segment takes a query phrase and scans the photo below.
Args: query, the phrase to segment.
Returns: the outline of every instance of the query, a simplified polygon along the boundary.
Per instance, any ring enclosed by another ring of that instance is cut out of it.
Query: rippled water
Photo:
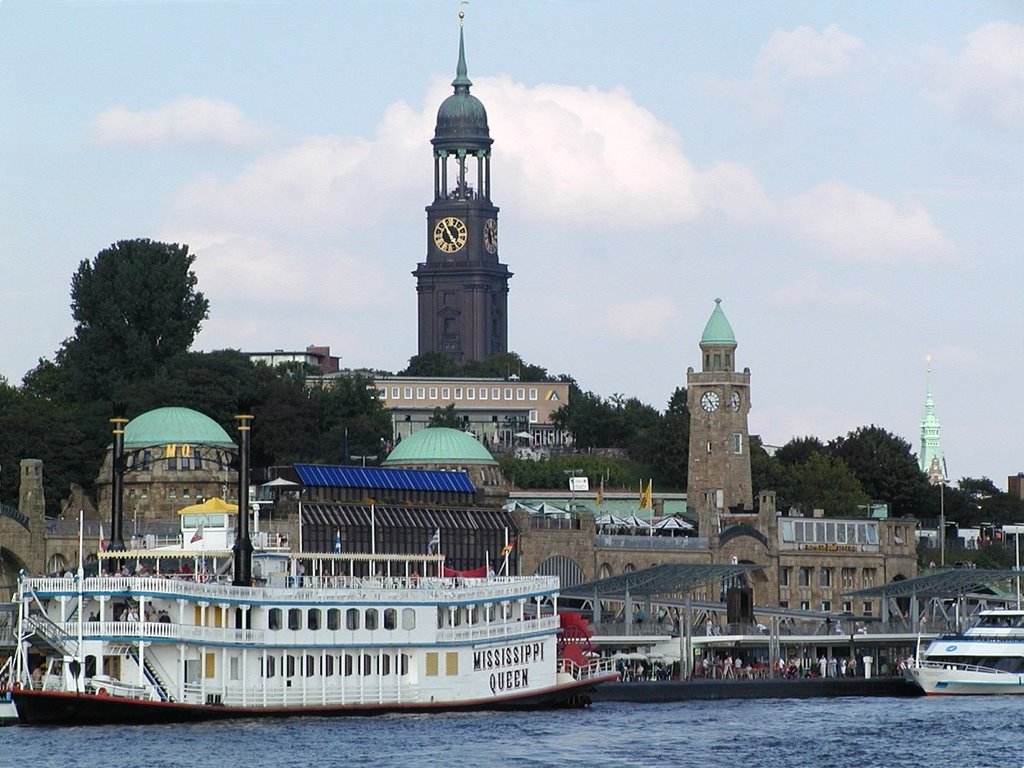
[[[73,728],[15,727],[0,729],[0,768],[93,768],[169,768],[173,766],[271,766],[278,768],[363,765],[368,766],[601,766],[724,766],[742,768],[820,768],[824,766],[963,768],[1024,768],[1024,737],[1021,733],[1022,700],[1017,697],[966,697],[962,698],[859,698],[694,702],[660,704],[596,703],[590,710],[528,713],[391,716],[362,718],[222,722],[196,725]]]

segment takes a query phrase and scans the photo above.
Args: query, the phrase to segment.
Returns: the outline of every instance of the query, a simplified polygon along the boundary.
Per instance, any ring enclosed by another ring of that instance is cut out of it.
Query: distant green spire
[[[706,325],[700,341],[700,346],[730,346],[735,347],[737,344],[733,330],[721,307],[721,298],[715,298],[715,307]]]
[[[919,460],[920,469],[927,474],[932,484],[944,484],[948,482],[945,463],[941,447],[941,427],[936,415],[930,384],[931,366],[929,357],[927,366],[926,393],[924,413],[921,423],[921,450]]]
[[[472,84],[468,76],[468,71],[465,58],[464,45],[464,36],[463,29],[460,22],[460,32],[459,53],[456,77],[451,84],[455,87],[455,93],[468,93],[469,89]]]

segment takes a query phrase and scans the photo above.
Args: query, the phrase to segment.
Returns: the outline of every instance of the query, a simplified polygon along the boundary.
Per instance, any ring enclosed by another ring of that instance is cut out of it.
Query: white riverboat
[[[578,646],[561,638],[557,578],[545,576],[446,575],[441,555],[291,553],[281,546],[257,547],[252,559],[254,584],[236,587],[230,574],[231,552],[216,541],[234,533],[207,515],[202,541],[183,546],[105,553],[100,562],[121,561],[125,569],[114,575],[19,578],[17,599],[19,611],[14,697],[21,723],[147,723],[290,715],[332,716],[380,713],[587,706],[593,686],[617,678],[606,662],[589,662]],[[191,538],[183,520],[183,543]]]
[[[1024,694],[1024,610],[999,609],[983,611],[974,625],[961,634],[940,636],[931,641],[927,649],[905,669],[905,676],[929,695]]]

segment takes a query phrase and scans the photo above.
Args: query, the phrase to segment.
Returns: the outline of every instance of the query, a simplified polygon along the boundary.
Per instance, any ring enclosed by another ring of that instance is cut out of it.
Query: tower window
[[[706,445],[706,449],[708,454],[712,453],[712,442],[708,441]]]
[[[742,433],[733,433],[732,437],[733,439],[733,453],[739,455],[737,454],[742,454]]]
[[[720,369],[722,365],[722,359],[720,353],[714,353],[714,369]]]

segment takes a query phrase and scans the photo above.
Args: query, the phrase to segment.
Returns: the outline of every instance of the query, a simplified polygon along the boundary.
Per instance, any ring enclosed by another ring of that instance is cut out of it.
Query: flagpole
[[[84,510],[80,509],[78,549],[79,547],[78,580],[77,611],[78,615],[77,628],[77,648],[76,659],[78,663],[77,668],[72,669],[75,673],[75,692],[81,692],[79,685],[81,671],[84,667],[83,646],[83,612],[84,572],[84,557],[83,553],[84,541]]]
[[[375,524],[375,501],[371,501],[371,555],[376,556]]]

